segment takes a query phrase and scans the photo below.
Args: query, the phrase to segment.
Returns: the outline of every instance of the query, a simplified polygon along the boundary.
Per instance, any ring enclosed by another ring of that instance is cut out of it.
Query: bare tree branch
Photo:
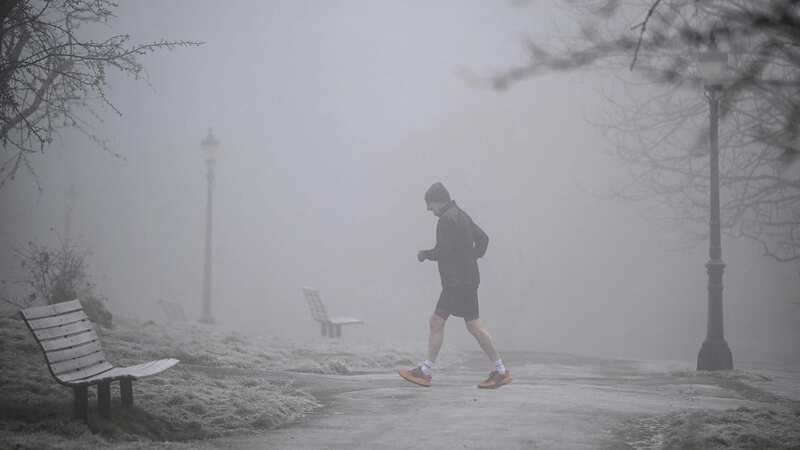
[[[631,180],[615,193],[622,198],[649,203],[663,212],[667,221],[680,223],[689,234],[700,236],[707,234],[709,177],[707,152],[708,144],[707,106],[699,94],[704,84],[694,64],[699,52],[718,47],[730,55],[731,78],[722,93],[720,126],[722,218],[723,229],[732,236],[750,238],[764,247],[764,253],[782,262],[800,262],[800,172],[788,170],[791,161],[800,159],[800,0],[773,0],[756,2],[749,0],[643,0],[592,2],[565,0],[581,24],[581,33],[560,48],[549,48],[534,42],[527,43],[529,62],[506,70],[489,79],[496,90],[505,89],[519,81],[548,73],[594,68],[634,70],[634,80],[624,80],[625,94],[607,98],[608,112],[594,123],[612,144],[609,153],[628,167]],[[630,17],[642,17],[632,25],[628,23]]]
[[[160,41],[131,45],[129,35],[118,34],[99,40],[82,38],[82,28],[94,23],[107,23],[113,19],[116,3],[112,0],[18,0],[0,2],[0,141],[2,148],[0,171],[0,189],[24,166],[33,174],[28,155],[44,152],[60,129],[73,126],[95,142],[104,142],[86,126],[88,121],[100,118],[95,106],[107,107],[118,114],[122,113],[107,95],[107,72],[112,68],[137,79],[147,78],[140,58],[152,52],[201,45],[192,41]]]

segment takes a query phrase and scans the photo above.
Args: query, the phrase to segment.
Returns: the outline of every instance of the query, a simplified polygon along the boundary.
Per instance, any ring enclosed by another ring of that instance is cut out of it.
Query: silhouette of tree
[[[139,80],[146,75],[139,57],[157,50],[193,46],[200,43],[185,41],[161,41],[142,44],[131,44],[129,35],[117,34],[97,40],[85,37],[87,29],[96,24],[106,24],[113,20],[116,3],[110,0],[0,0],[0,141],[2,145],[2,156],[0,160],[0,188],[24,166],[33,173],[28,156],[44,151],[59,130],[68,127],[76,128],[110,152],[108,145],[91,131],[92,121],[99,117],[95,105],[104,105],[119,113],[106,94],[108,70],[114,68]]]
[[[630,1],[612,0],[592,1],[564,0],[569,12],[580,25],[580,32],[549,49],[532,41],[526,43],[530,59],[491,78],[493,88],[503,90],[521,81],[547,73],[591,69],[629,69],[635,78],[627,80],[623,95],[608,97],[609,115],[596,122],[614,144],[612,153],[630,167],[631,182],[617,193],[623,197],[667,206],[671,219],[680,222],[702,239],[707,234],[709,177],[707,158],[700,158],[707,149],[708,122],[706,101],[701,94],[703,85],[695,63],[699,53],[715,47],[730,54],[730,75],[722,94],[720,142],[723,228],[731,235],[750,238],[760,243],[765,253],[779,261],[800,261],[800,177],[795,163],[800,149],[800,0],[636,0]]]

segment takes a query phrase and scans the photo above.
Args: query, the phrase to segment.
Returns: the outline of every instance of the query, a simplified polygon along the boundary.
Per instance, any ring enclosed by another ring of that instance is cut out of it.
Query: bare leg
[[[433,313],[429,321],[430,330],[429,334],[428,361],[435,362],[443,342],[446,319],[445,319]]]
[[[500,359],[500,358],[493,344],[492,339],[485,326],[479,318],[465,323],[468,330],[476,339],[482,349],[492,362],[493,363]]]

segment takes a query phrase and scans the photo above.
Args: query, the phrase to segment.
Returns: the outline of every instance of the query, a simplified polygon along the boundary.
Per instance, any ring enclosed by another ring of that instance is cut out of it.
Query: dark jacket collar
[[[442,208],[437,216],[440,217],[443,215],[450,209],[457,206],[454,200],[450,200],[450,201],[446,203],[444,207]]]

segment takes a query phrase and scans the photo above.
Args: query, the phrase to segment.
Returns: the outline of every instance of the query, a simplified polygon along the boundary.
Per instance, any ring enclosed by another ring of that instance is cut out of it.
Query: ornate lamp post
[[[722,260],[721,241],[718,131],[719,127],[719,104],[727,69],[728,55],[712,47],[711,51],[701,54],[699,60],[699,69],[705,85],[706,97],[709,101],[710,119],[710,226],[709,260],[706,265],[708,276],[708,311],[707,334],[697,357],[697,370],[727,370],[733,368],[732,355],[723,333],[723,284],[722,280],[725,265]]]
[[[71,236],[71,231],[72,213],[75,208],[78,194],[74,184],[70,184],[68,189],[64,195],[65,213],[64,236],[64,243],[66,246],[70,246]]]
[[[207,171],[206,175],[207,181],[206,224],[203,287],[203,311],[200,320],[201,322],[210,324],[215,322],[211,313],[211,289],[212,267],[212,199],[214,175],[214,168],[216,161],[216,156],[220,143],[214,136],[210,128],[206,137],[201,143],[204,152]]]

